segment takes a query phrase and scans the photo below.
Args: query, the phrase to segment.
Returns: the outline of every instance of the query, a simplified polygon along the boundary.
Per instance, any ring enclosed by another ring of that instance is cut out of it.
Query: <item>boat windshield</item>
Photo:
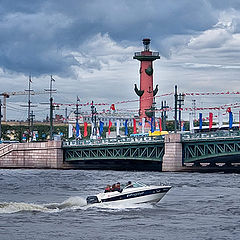
[[[130,185],[124,185],[123,189],[124,187],[125,189],[128,188],[132,188],[130,187],[137,188],[141,187],[145,187],[148,186],[140,182],[135,182]]]

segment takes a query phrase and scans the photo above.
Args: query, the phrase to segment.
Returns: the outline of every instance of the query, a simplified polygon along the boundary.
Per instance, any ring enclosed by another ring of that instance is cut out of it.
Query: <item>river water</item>
[[[2,170],[0,172],[0,240],[19,240],[23,239],[40,240],[52,239],[50,240],[103,239],[165,239],[169,240],[176,239],[240,239],[240,174],[208,173],[204,174],[196,173],[171,173],[149,172],[94,171],[72,170]],[[160,184],[169,185],[173,187],[157,205],[144,204],[138,205],[112,205],[86,206],[85,196],[99,193],[107,183],[111,184],[118,181],[124,183],[128,181],[141,181],[147,184],[156,185]]]

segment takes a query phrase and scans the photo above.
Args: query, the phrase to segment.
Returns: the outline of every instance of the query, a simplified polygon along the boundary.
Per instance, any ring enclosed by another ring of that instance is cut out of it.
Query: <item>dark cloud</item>
[[[99,33],[103,34],[108,33],[110,37],[118,43],[122,43],[126,42],[134,44],[139,44],[141,38],[147,36],[152,38],[153,48],[159,49],[160,53],[165,56],[169,56],[171,48],[185,43],[188,34],[189,35],[206,30],[218,22],[218,12],[213,9],[218,7],[217,1],[192,0],[174,1],[165,1],[151,0],[147,1],[109,0],[94,0],[90,1],[64,0],[57,0],[53,1],[41,0],[30,1],[24,0],[19,1],[9,0],[2,0],[0,10],[1,15],[0,22],[0,67],[6,70],[18,72],[26,74],[32,73],[36,75],[47,74],[69,75],[73,73],[72,66],[77,65],[81,67],[81,65],[74,57],[72,52],[81,52],[84,48],[84,42]],[[96,68],[99,69],[99,63],[96,63]],[[89,67],[94,69],[94,64]],[[177,39],[173,41],[173,35]],[[87,62],[82,65],[86,67]]]
[[[224,0],[209,0],[209,3],[213,6],[211,7],[223,10],[234,8],[235,9],[240,9],[240,4],[239,0],[226,0],[228,1]]]

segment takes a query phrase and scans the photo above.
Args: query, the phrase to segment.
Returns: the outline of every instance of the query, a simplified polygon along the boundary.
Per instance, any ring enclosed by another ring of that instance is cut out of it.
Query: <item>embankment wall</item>
[[[56,168],[54,169],[62,168],[63,164],[63,158],[62,141],[49,141],[47,142],[35,142],[27,143],[5,144],[0,144],[0,168]]]

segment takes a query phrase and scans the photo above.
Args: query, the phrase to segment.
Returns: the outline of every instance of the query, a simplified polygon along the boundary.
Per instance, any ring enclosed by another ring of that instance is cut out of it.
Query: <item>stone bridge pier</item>
[[[181,134],[176,133],[174,134],[165,135],[165,153],[163,157],[162,167],[162,171],[179,171],[183,170],[183,154],[182,149]]]

